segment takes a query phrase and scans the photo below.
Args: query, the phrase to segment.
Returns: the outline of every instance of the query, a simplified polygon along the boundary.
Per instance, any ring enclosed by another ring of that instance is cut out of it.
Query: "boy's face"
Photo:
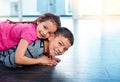
[[[37,24],[37,34],[38,38],[47,38],[57,30],[57,28],[56,24],[54,24],[51,20],[47,20],[43,22]]]
[[[49,41],[49,52],[51,56],[56,56],[61,55],[65,53],[65,51],[67,51],[71,45],[68,39],[64,37],[61,35],[60,35],[56,37],[52,36],[50,36]]]

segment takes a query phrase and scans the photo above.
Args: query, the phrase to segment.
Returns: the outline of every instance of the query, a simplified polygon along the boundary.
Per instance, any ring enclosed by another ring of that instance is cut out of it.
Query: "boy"
[[[35,60],[36,61],[31,61],[23,60],[21,55],[15,55],[16,47],[16,46],[8,50],[1,52],[0,53],[0,57],[1,55],[0,59],[4,66],[5,65],[7,67],[22,67],[24,65],[32,65],[36,64],[51,65],[49,66],[56,65],[58,62],[60,60],[54,57],[60,55],[64,54],[65,50],[66,51],[73,45],[74,41],[74,37],[71,31],[68,29],[64,27],[60,27],[62,28],[58,28],[58,30],[52,35],[47,39],[49,40],[42,40],[44,39],[38,40],[29,45],[26,52],[25,51],[25,56],[29,57],[30,58],[34,58]]]

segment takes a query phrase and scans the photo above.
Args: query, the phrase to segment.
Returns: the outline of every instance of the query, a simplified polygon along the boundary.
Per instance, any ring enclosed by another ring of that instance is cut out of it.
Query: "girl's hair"
[[[13,21],[7,19],[7,21],[11,22],[9,23],[15,23],[13,24],[18,23],[34,23],[35,24],[43,22],[47,20],[51,20],[54,24],[56,24],[57,27],[60,27],[61,25],[60,17],[54,14],[50,13],[46,13],[44,14],[39,16],[36,20],[32,21],[21,21],[17,22]]]
[[[66,38],[67,38],[70,42],[72,46],[74,42],[74,38],[73,34],[68,28],[64,27],[60,27],[60,29],[59,27],[55,33],[54,32],[55,37],[60,36],[60,35]]]

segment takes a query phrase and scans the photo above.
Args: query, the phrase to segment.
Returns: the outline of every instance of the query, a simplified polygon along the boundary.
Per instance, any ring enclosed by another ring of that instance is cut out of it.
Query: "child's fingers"
[[[57,65],[58,62],[56,60],[52,59],[51,60],[48,65],[52,66]]]
[[[56,57],[52,58],[58,62],[62,61],[58,58]]]
[[[57,58],[51,56],[51,57],[46,56],[42,56],[41,58],[42,60],[40,61],[44,62],[40,64],[45,65],[52,66],[57,65],[58,62],[60,62],[60,60],[61,59]]]

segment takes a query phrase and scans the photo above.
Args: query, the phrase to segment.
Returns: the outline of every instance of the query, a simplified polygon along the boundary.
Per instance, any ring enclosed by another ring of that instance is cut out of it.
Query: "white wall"
[[[0,0],[0,16],[9,16],[10,14],[10,5],[9,0]]]
[[[26,0],[22,0],[22,6],[23,12],[22,10],[24,16],[25,15],[34,15],[39,14],[37,11],[37,0],[29,0],[31,1]],[[23,10],[23,8],[24,8],[24,9]]]

